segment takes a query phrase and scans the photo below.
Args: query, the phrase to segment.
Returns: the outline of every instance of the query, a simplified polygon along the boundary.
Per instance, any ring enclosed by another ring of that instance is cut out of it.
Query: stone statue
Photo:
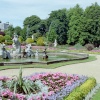
[[[35,55],[35,57],[38,57],[39,53],[38,55],[38,50],[37,48]]]
[[[16,55],[17,54],[21,54],[21,45],[18,39],[18,35],[14,33],[13,44],[12,45],[15,50]]]
[[[43,55],[43,59],[48,59],[48,54],[47,56],[46,47],[43,52],[44,54]]]
[[[57,45],[57,40],[55,39],[54,43],[54,47],[58,46]]]
[[[27,44],[29,45],[26,45],[26,49],[25,50],[27,57],[31,57],[35,55],[34,54],[31,48],[32,48],[31,44]]]
[[[5,59],[10,59],[11,58],[10,53],[6,50],[5,45],[3,42],[2,47],[2,51],[1,49],[2,53],[2,58]]]

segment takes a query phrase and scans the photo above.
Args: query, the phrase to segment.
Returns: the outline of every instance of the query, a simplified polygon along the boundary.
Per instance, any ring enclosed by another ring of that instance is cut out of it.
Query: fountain
[[[81,54],[67,53],[69,52],[65,53],[47,53],[47,48],[45,48],[43,52],[38,52],[38,48],[35,53],[33,52],[31,44],[27,44],[25,48],[24,48],[22,52],[21,50],[21,45],[18,39],[18,35],[16,34],[14,34],[13,42],[12,47],[13,45],[13,49],[9,51],[6,50],[5,45],[6,44],[2,44],[0,47],[1,51],[0,49],[0,66],[11,64],[13,65],[14,64],[26,64],[37,63],[48,64],[60,62],[65,61],[75,60],[79,59],[83,59],[88,58],[88,55],[86,54]],[[54,47],[58,46],[57,45],[57,41],[55,39],[55,43]],[[14,59],[15,58],[17,59]]]

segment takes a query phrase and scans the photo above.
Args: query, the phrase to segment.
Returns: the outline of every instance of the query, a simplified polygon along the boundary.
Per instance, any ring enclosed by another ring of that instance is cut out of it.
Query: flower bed
[[[20,71],[19,77],[15,78],[17,77],[10,78],[6,77],[0,77],[0,95],[1,99],[6,98],[8,99],[6,100],[63,100],[63,96],[64,97],[70,94],[71,91],[85,82],[88,78],[89,77],[84,76],[80,76],[75,74],[71,75],[60,73],[36,73],[30,76],[24,77],[22,79],[22,72]]]

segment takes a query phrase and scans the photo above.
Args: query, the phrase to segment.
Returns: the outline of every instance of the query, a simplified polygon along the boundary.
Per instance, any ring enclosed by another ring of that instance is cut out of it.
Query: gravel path
[[[98,83],[100,83],[100,55],[96,55],[97,59],[97,60],[90,62],[75,64],[63,66],[55,69],[49,69],[35,68],[27,68],[23,69],[23,74],[24,76],[29,75],[35,72],[60,72],[67,73],[84,75],[92,77],[95,77]],[[18,75],[19,71],[19,69],[7,69],[9,70],[4,70],[0,71],[0,76],[7,76]]]

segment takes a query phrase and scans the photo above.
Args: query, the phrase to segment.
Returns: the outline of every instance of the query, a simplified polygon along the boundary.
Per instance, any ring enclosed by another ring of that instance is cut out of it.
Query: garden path
[[[91,77],[95,77],[98,83],[100,83],[100,55],[95,55],[97,58],[97,60],[91,62],[81,63],[69,65],[64,66],[54,69],[49,69],[35,68],[27,68],[23,69],[23,74],[24,76],[29,75],[35,72],[61,72],[71,74],[76,74],[90,76]],[[19,71],[19,69],[7,69],[9,70],[4,70],[0,71],[0,76],[7,76],[18,75]]]

